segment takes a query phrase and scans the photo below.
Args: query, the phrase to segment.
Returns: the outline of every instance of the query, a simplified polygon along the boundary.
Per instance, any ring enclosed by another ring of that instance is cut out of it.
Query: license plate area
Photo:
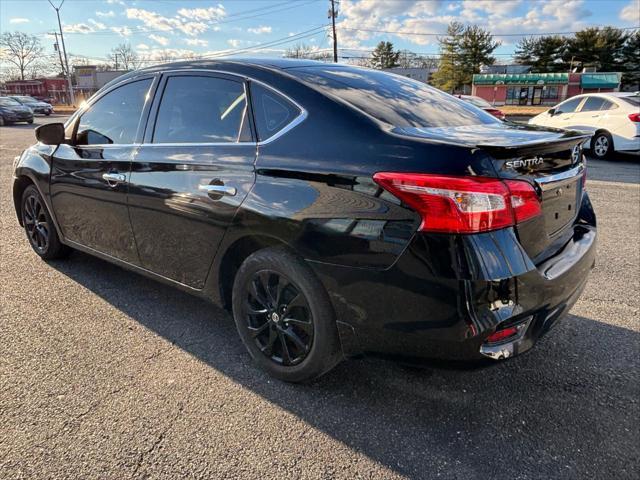
[[[577,209],[581,186],[581,176],[577,176],[565,180],[541,184],[542,192],[542,207],[545,220],[545,228],[548,235],[552,236],[560,231],[574,220],[577,214]]]

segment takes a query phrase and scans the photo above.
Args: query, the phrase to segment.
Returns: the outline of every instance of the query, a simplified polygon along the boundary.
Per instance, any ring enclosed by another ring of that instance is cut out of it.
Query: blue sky
[[[194,53],[202,55],[242,51],[244,55],[280,56],[285,49],[297,43],[303,43],[319,50],[330,49],[330,40],[326,31],[320,27],[328,24],[328,0],[239,0],[225,1],[189,0],[66,0],[61,10],[68,52],[74,56],[83,56],[96,61],[106,59],[110,49],[122,42],[130,43],[144,58],[154,59],[165,52],[181,57]],[[552,32],[571,32],[589,26],[640,27],[640,0],[347,0],[341,0],[338,21],[338,36],[341,53],[346,56],[365,55],[379,40],[390,40],[399,48],[421,53],[437,53],[437,34],[444,32],[449,21],[458,20],[464,23],[474,23],[491,30],[504,44],[497,50],[499,60],[507,61],[520,34]],[[55,13],[46,0],[0,0],[0,27],[3,32],[18,30],[41,36],[48,53],[53,53],[52,40],[46,33],[57,29]]]

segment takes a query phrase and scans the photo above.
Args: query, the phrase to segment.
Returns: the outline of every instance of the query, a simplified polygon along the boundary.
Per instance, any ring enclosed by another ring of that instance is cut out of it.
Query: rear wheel
[[[341,359],[340,348],[333,310],[326,291],[311,269],[303,260],[281,247],[271,247],[254,253],[243,262],[235,278],[233,289],[233,310],[235,322],[242,341],[257,364],[271,375],[284,381],[301,382],[318,377],[336,365]]]
[[[46,260],[60,258],[65,256],[70,252],[70,248],[61,243],[51,217],[42,198],[34,185],[29,185],[24,191],[22,196],[21,211],[22,219],[25,231],[30,244],[34,251],[42,258]]]
[[[599,159],[603,159],[611,156],[614,150],[613,141],[611,135],[607,132],[599,132],[592,138],[591,145],[591,149],[594,156]]]

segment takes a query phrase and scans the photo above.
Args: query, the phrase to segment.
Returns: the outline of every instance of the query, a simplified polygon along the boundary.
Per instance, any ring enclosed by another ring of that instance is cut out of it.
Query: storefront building
[[[570,97],[584,93],[608,92],[619,91],[621,77],[621,73],[590,72],[592,73],[538,73],[516,74],[477,74],[473,76],[472,95],[480,97],[494,105],[554,105]]]
[[[6,81],[0,90],[0,94],[5,95],[25,95],[32,96],[37,98],[46,99],[55,103],[65,103],[67,100],[67,82],[66,78],[55,77],[51,78],[45,78],[26,80]]]

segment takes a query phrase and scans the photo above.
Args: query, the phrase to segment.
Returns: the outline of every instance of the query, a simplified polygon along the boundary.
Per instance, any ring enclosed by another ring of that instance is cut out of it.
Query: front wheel
[[[34,123],[34,119],[29,119],[31,120],[27,120],[28,125],[29,124],[33,124]]]
[[[301,259],[282,247],[272,247],[255,252],[244,261],[235,278],[233,289],[233,315],[240,337],[252,357],[260,367],[276,378],[291,382],[301,382],[317,378],[335,366],[342,358],[333,309],[326,291],[309,266]]]
[[[592,138],[591,147],[592,152],[595,157],[599,159],[604,159],[611,156],[614,150],[612,136],[607,132],[599,132]]]
[[[45,204],[37,189],[34,185],[29,185],[24,191],[22,197],[21,212],[23,224],[29,242],[34,251],[42,258],[46,260],[61,258],[67,255],[70,250],[67,246],[61,243],[54,224]]]

